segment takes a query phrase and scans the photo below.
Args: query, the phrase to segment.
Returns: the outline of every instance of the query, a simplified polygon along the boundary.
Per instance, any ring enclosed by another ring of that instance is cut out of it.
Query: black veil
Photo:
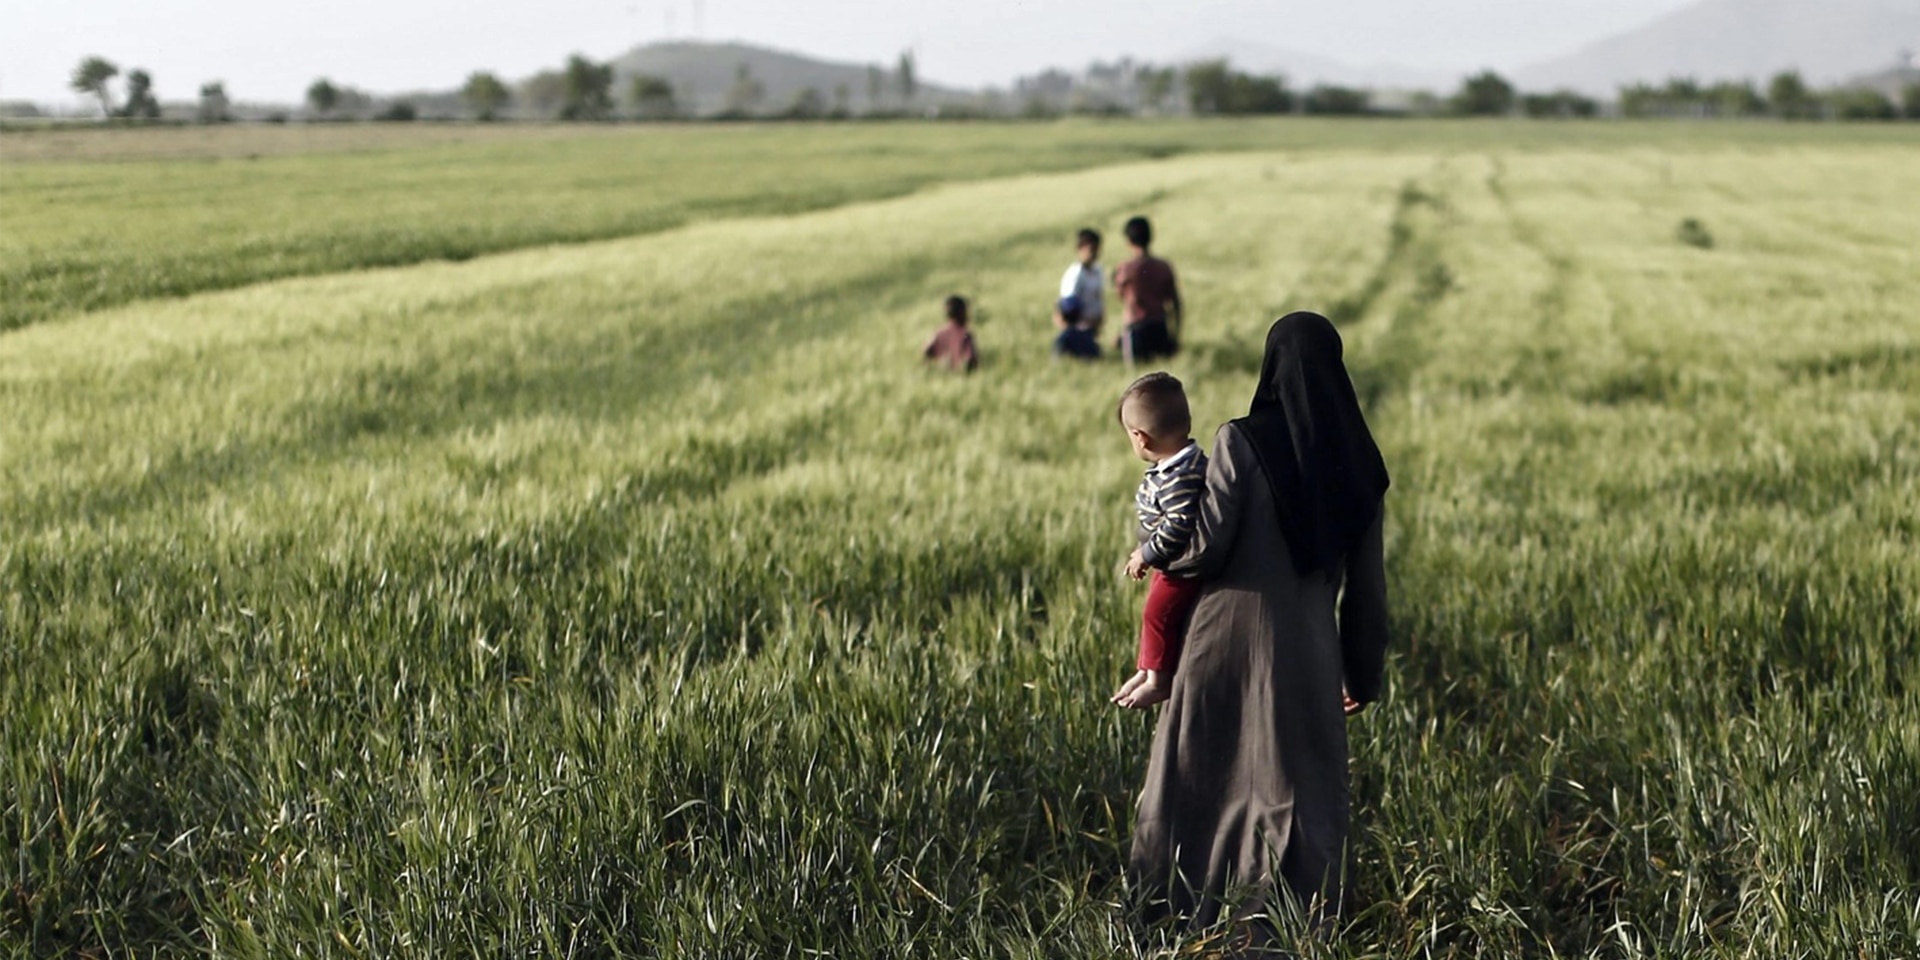
[[[1332,323],[1319,314],[1302,311],[1279,318],[1269,330],[1259,381],[1248,415],[1232,423],[1251,442],[1270,484],[1283,535],[1296,568],[1302,576],[1333,570],[1374,522],[1390,480],[1383,460],[1367,426],[1342,359],[1342,342]]]

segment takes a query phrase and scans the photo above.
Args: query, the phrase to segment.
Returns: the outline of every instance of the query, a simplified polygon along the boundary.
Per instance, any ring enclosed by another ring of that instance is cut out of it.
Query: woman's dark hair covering
[[[1296,568],[1302,576],[1334,569],[1375,521],[1390,480],[1382,458],[1368,428],[1342,360],[1342,342],[1333,324],[1320,314],[1302,311],[1283,316],[1270,327],[1258,385],[1248,415],[1232,422],[1251,443],[1270,484],[1283,535]]]

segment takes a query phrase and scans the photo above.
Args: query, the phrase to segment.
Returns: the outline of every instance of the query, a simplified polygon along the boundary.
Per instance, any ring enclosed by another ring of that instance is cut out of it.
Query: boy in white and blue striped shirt
[[[1125,572],[1134,580],[1153,574],[1142,618],[1136,674],[1115,693],[1112,701],[1128,708],[1141,708],[1164,700],[1170,695],[1172,675],[1177,666],[1188,617],[1201,587],[1197,581],[1166,576],[1164,568],[1183,554],[1193,536],[1204,491],[1207,456],[1191,438],[1191,415],[1182,384],[1168,373],[1156,372],[1137,379],[1123,394],[1117,413],[1137,455],[1151,464],[1135,493],[1139,545],[1128,558]]]

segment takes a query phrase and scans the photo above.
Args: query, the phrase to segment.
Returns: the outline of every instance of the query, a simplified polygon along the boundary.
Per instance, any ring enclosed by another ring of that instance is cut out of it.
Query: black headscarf
[[[1342,342],[1333,324],[1320,314],[1302,311],[1283,316],[1269,329],[1259,382],[1248,415],[1232,422],[1252,444],[1270,484],[1281,528],[1297,571],[1303,575],[1330,570],[1343,559],[1373,523],[1390,481],[1384,462],[1368,428],[1342,360]]]

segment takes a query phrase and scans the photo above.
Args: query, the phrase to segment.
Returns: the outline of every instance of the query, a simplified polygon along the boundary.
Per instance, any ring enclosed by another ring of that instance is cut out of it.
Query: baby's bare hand
[[[1144,579],[1148,574],[1150,569],[1144,560],[1141,550],[1137,548],[1128,556],[1125,569],[1126,575],[1131,579],[1137,580]]]

